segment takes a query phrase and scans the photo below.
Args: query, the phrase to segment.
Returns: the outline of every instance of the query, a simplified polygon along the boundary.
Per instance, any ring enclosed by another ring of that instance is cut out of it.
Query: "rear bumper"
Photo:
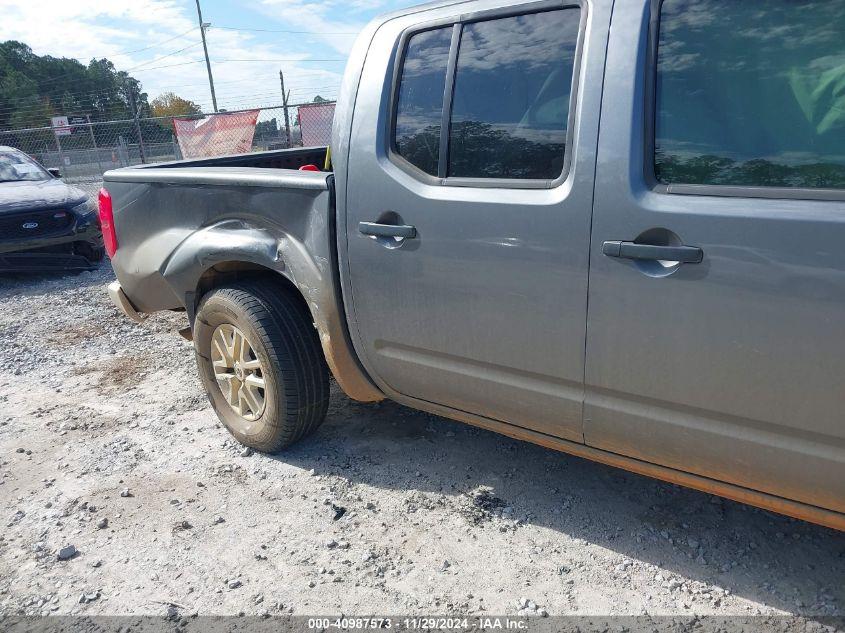
[[[124,292],[119,281],[114,281],[108,285],[108,294],[115,306],[126,316],[130,319],[139,323],[143,321],[147,315],[138,312]]]

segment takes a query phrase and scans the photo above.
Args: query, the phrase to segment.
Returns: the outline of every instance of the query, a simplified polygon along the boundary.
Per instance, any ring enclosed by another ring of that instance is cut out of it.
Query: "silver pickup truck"
[[[221,420],[238,440],[261,451],[278,451],[316,429],[327,413],[330,372],[348,397],[362,401],[388,399],[586,458],[845,530],[845,32],[845,1],[740,3],[729,0],[600,0],[560,1],[468,0],[437,2],[382,17],[363,30],[350,56],[336,112],[329,169],[325,148],[297,149],[121,169],[107,173],[100,203],[104,235],[118,281],[109,290],[116,304],[133,319],[160,310],[185,310],[202,381]],[[327,165],[323,171],[297,171],[304,164]]]

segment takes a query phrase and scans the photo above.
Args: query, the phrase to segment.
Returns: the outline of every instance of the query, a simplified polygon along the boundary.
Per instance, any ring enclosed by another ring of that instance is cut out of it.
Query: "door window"
[[[397,102],[394,137],[395,151],[407,161],[428,174],[437,176],[438,172],[442,111],[448,59],[453,26],[417,33],[409,39],[403,64]]]
[[[764,2],[737,2],[733,0],[664,0],[660,13],[657,58],[654,162],[656,179],[663,183],[805,188],[845,188],[845,0],[768,0]]]
[[[560,9],[466,23],[462,25],[457,51],[451,51],[453,64],[449,64],[453,25],[415,33],[407,41],[397,91],[393,135],[393,151],[399,156],[427,174],[440,177],[553,180],[561,176],[564,169],[572,84],[581,18],[580,7]],[[444,108],[450,115],[448,128],[441,130]],[[444,146],[449,156],[440,157]]]
[[[457,62],[449,139],[448,176],[481,178],[556,179],[563,171],[572,78],[579,30],[580,8],[570,8],[470,23],[463,26]]]

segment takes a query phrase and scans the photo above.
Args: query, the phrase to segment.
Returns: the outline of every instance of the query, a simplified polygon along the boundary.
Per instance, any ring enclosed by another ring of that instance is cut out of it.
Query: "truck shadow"
[[[672,573],[730,590],[734,594],[789,613],[820,616],[845,615],[845,533],[825,528],[578,458],[387,402],[371,405],[349,402],[335,387],[328,419],[318,433],[274,458],[325,475],[340,475],[354,484],[440,494],[466,507],[480,488],[489,491],[474,520],[492,512],[491,521],[505,506],[507,516],[609,549],[628,559],[642,561]]]

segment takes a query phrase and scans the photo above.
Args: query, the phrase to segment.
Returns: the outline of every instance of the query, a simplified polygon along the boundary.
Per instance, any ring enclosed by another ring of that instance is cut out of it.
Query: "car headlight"
[[[98,212],[97,206],[93,201],[87,200],[83,202],[72,207],[70,210],[79,217],[82,217],[93,214],[96,215]]]

